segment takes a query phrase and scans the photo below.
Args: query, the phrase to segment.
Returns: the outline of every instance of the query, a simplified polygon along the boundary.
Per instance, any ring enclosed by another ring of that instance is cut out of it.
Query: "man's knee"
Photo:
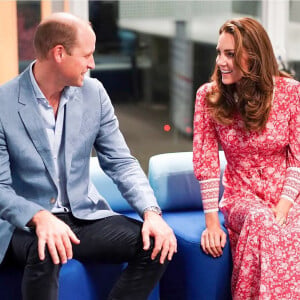
[[[31,266],[39,264],[49,265],[50,270],[52,265],[54,266],[46,244],[44,252],[45,253],[45,257],[42,261],[39,256],[38,245],[38,238],[34,232],[29,232],[18,229],[16,229],[13,236],[10,247],[12,254],[13,258],[22,266],[31,265]]]

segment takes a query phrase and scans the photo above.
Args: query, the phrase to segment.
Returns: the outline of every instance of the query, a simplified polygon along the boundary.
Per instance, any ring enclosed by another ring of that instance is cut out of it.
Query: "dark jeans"
[[[128,266],[122,273],[119,279],[113,288],[108,299],[116,299],[141,300],[146,299],[155,285],[159,280],[166,268],[166,262],[163,266],[159,262],[159,258],[151,260],[151,255],[153,244],[149,251],[144,251],[141,236],[141,229],[142,223],[136,220],[123,216],[113,216],[98,220],[90,221],[76,219],[70,214],[58,214],[57,216],[71,227],[74,232],[81,241],[79,245],[73,245],[73,257],[83,262],[92,262],[117,263],[128,262]],[[24,266],[24,272],[22,284],[22,294],[24,300],[53,300],[58,298],[58,277],[61,265],[54,265],[47,250],[44,262],[39,260],[37,248],[37,238],[35,232],[27,232],[16,229],[13,235],[7,255],[5,259],[5,264],[10,263],[6,260],[11,260]]]

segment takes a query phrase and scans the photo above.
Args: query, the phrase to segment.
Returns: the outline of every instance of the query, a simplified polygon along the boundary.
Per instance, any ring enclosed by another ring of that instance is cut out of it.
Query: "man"
[[[18,77],[0,87],[0,259],[5,264],[15,260],[24,266],[22,289],[23,299],[57,299],[58,291],[57,279],[61,265],[73,257],[77,259],[107,262],[119,262],[128,261],[128,266],[111,292],[109,299],[146,299],[166,267],[166,261],[171,260],[176,250],[176,240],[173,232],[163,220],[157,203],[146,177],[137,162],[131,155],[119,130],[117,121],[109,98],[100,82],[84,76],[87,71],[94,68],[95,35],[89,24],[74,16],[66,13],[56,13],[46,19],[38,26],[34,40],[37,59]],[[133,207],[144,219],[142,223],[117,214],[111,210],[108,204],[96,191],[89,178],[89,157],[93,146],[97,153],[101,167],[115,182],[123,195]]]

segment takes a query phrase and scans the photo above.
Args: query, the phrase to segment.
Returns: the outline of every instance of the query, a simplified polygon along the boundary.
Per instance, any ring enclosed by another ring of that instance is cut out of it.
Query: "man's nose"
[[[88,68],[90,69],[94,69],[95,67],[95,62],[93,54],[90,58],[90,59],[88,63]]]

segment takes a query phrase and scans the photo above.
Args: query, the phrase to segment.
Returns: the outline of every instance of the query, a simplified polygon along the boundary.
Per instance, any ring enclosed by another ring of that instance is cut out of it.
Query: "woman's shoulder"
[[[277,77],[275,87],[276,85],[276,93],[277,97],[276,98],[279,105],[279,107],[281,107],[285,110],[291,110],[291,111],[295,110],[298,105],[299,107],[300,95],[300,82],[292,78],[284,77]]]
[[[212,93],[216,87],[216,84],[213,82],[208,82],[203,84],[198,88],[197,93],[197,95],[206,95],[208,93]]]
[[[293,90],[293,91],[296,89],[300,90],[300,82],[293,78],[285,77],[277,77],[276,80],[276,88],[282,89],[284,92],[284,90],[288,92],[288,91]]]

